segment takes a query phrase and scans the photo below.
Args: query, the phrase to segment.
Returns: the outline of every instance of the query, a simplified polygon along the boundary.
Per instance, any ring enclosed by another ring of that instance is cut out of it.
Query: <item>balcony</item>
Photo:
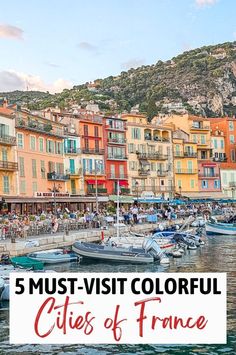
[[[186,152],[188,151],[184,152],[184,157],[197,158],[197,152]]]
[[[138,169],[138,172],[139,176],[146,176],[150,175],[150,170],[149,169],[147,170],[142,169]]]
[[[73,169],[75,170],[66,169],[66,174],[67,174],[73,177],[74,176],[81,176],[82,174],[82,169]]]
[[[50,181],[65,181],[69,180],[70,176],[70,175],[61,174],[50,172],[51,173],[47,173],[47,179]]]
[[[105,175],[105,174],[104,170],[96,170],[98,171],[92,170],[83,170],[83,175],[86,176],[98,176]]]
[[[78,148],[72,148],[66,147],[68,148],[64,148],[64,153],[67,154],[80,154],[81,152],[82,151]]]
[[[126,126],[107,125],[106,128],[108,130],[122,131],[123,132],[127,129]]]
[[[197,174],[198,172],[198,170],[196,169],[176,169],[175,172],[175,174]]]
[[[108,138],[108,143],[117,144],[126,144],[126,139],[122,138]]]
[[[219,173],[200,173],[198,174],[199,178],[208,179],[212,179],[219,178]]]
[[[201,125],[198,127],[194,125],[192,125],[191,128],[191,130],[196,130],[205,131],[203,130],[209,131],[210,130],[210,126],[203,126]]]
[[[127,156],[123,155],[108,155],[107,160],[126,160],[129,158]]]
[[[96,149],[82,148],[82,150],[81,150],[83,154],[88,154],[103,155],[104,153],[104,149]]]
[[[12,145],[12,146],[16,145],[16,137],[7,135],[0,135],[0,144],[7,145]]]
[[[107,177],[107,179],[116,180],[126,180],[128,179],[128,175],[126,174],[108,174]]]
[[[175,186],[142,186],[144,187],[138,186],[140,187],[132,187],[131,193],[134,195],[139,195],[139,196],[144,192],[152,192],[158,194],[166,192],[173,192],[175,190]]]
[[[170,139],[168,138],[164,138],[156,136],[156,137],[145,136],[144,140],[145,139],[147,141],[158,142],[156,143],[160,142],[165,143],[169,143],[170,141]]]
[[[107,192],[107,188],[102,188],[98,187],[97,189],[97,193],[100,194],[106,194]],[[89,187],[87,192],[89,193],[87,194],[95,194],[96,192],[96,188],[93,188]]]
[[[137,152],[138,159],[145,160],[145,159],[158,160],[166,160],[168,159],[168,155],[161,154],[158,152],[141,153],[140,154],[137,150],[136,154]]]
[[[0,164],[0,170],[7,171],[17,171],[18,169],[18,163],[15,162],[3,161],[1,159]]]
[[[48,123],[46,123],[38,121],[35,119],[21,119],[17,118],[16,121],[16,128],[19,128],[32,131],[35,132],[43,133],[48,135],[53,136],[60,138],[64,138],[64,133],[63,129],[58,127],[59,128],[53,127],[50,120]]]
[[[157,176],[160,177],[164,177],[168,175],[168,171],[163,171],[157,170]]]
[[[227,162],[227,157],[213,157],[213,159],[212,157],[213,161],[218,162]]]

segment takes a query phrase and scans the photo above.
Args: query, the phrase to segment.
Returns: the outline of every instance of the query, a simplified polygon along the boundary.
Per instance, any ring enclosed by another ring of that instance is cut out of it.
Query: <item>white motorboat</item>
[[[78,261],[78,256],[74,252],[58,248],[60,249],[55,249],[43,251],[34,252],[27,255],[29,259],[40,261],[44,263],[45,264],[54,264],[63,263],[67,262]]]

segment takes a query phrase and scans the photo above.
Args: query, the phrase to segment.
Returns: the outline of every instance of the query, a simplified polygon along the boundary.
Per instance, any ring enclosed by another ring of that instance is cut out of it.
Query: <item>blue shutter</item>
[[[83,172],[87,171],[86,170],[86,162],[84,158],[83,160]]]
[[[89,159],[89,171],[92,172],[93,168],[93,160],[91,159]]]

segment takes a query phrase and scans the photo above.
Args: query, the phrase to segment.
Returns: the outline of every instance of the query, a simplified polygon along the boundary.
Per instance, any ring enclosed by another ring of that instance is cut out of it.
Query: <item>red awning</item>
[[[89,184],[93,185],[94,184],[95,185],[96,184],[96,180],[86,180],[87,184],[91,185]],[[97,184],[100,185],[104,184],[105,182],[105,180],[97,180]]]
[[[120,180],[119,183],[120,186],[128,186],[128,181],[126,180]]]

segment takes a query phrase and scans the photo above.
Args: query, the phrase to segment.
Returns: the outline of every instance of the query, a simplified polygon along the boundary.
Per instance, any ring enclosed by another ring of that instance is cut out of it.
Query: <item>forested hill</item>
[[[0,93],[0,96],[5,96],[12,102],[24,103],[33,109],[43,108],[51,106],[58,106],[64,108],[69,108],[74,104],[78,104],[84,107],[89,103],[97,103],[102,111],[111,112],[129,111],[134,107],[141,112],[147,112],[150,118],[157,112],[184,111],[209,116],[219,116],[225,114],[232,115],[236,114],[236,42],[227,42],[227,43],[203,47],[185,52],[165,62],[159,61],[155,64],[148,65],[122,72],[117,76],[110,76],[104,79],[98,79],[93,83],[86,83],[82,85],[75,86],[70,90],[65,89],[61,93],[53,95],[46,93],[30,91],[31,92],[16,91],[8,93]]]

